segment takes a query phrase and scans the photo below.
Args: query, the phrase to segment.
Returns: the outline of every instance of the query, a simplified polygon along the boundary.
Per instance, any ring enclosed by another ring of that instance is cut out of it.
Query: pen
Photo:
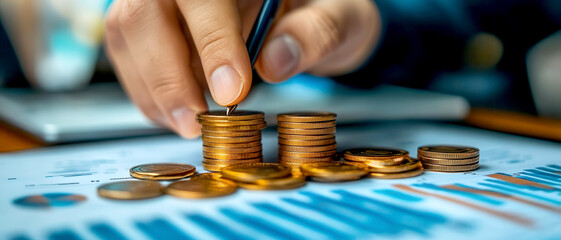
[[[263,42],[268,32],[278,10],[280,6],[281,0],[264,0],[263,4],[261,8],[250,33],[247,40],[246,45],[249,54],[252,70]],[[227,106],[226,114],[228,115],[232,113],[237,107],[237,105],[233,105],[231,106]]]

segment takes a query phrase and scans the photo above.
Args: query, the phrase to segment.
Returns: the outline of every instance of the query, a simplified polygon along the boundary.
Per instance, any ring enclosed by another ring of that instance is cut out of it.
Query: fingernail
[[[269,73],[271,73],[275,79],[280,79],[284,77],[288,74],[295,68],[299,61],[300,55],[300,48],[295,40],[291,37],[287,35],[283,35],[278,37],[273,40],[267,45],[263,51],[263,55],[266,67]]]
[[[243,86],[243,84],[239,76],[235,70],[229,66],[225,65],[220,67],[214,71],[211,77],[212,86],[211,87],[213,96],[215,100],[218,104],[223,106],[227,106],[235,100],[236,100],[241,93]]]
[[[182,107],[172,111],[172,116],[175,122],[175,126],[178,132],[182,137],[187,138],[194,138],[199,135],[201,130],[199,125],[196,120],[196,116],[194,112],[186,107]]]

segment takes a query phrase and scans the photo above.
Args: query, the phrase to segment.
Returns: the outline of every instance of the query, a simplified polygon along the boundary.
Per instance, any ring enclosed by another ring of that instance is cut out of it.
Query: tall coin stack
[[[277,115],[279,138],[278,136],[279,146],[279,154],[278,158],[280,163],[285,166],[298,167],[302,164],[307,163],[324,162],[333,161],[337,146],[335,139],[336,125],[336,114],[327,112],[297,112],[293,113],[286,113]]]
[[[422,163],[426,171],[449,172],[463,172],[475,170],[479,168],[479,149],[471,147],[463,146],[435,145],[428,146],[422,146],[418,148],[418,158]]]
[[[244,111],[238,110],[228,115],[223,111],[211,111],[198,114],[198,120],[202,127],[203,157],[204,157],[202,165],[207,171],[219,171],[224,167],[230,165],[244,163],[257,163],[263,161],[261,138],[262,140],[261,130],[265,128],[266,124],[263,112],[249,111]]]

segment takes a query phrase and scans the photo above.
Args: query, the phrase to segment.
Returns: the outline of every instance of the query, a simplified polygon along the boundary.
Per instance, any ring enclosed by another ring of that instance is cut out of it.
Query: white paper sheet
[[[0,237],[7,239],[231,239],[347,239],[351,238],[364,239],[559,239],[561,235],[561,161],[561,144],[452,125],[410,122],[338,127],[336,137],[340,149],[370,145],[404,148],[416,156],[416,147],[426,144],[459,144],[481,148],[481,169],[466,173],[438,173],[428,172],[416,178],[393,180],[365,179],[353,182],[329,184],[312,182],[297,190],[267,192],[243,190],[223,198],[196,200],[180,199],[168,196],[139,201],[117,201],[100,198],[96,194],[96,188],[103,183],[129,178],[128,169],[137,164],[159,162],[177,162],[192,163],[201,171],[202,148],[200,139],[188,141],[171,135],[114,141],[62,146],[11,154],[0,154]],[[274,161],[276,153],[276,132],[272,129],[265,129],[263,142],[266,161]],[[481,192],[473,193],[446,189],[445,184]],[[51,207],[32,207],[28,205],[50,199]],[[513,180],[526,179],[529,185],[509,183]],[[47,198],[25,198],[42,194]]]

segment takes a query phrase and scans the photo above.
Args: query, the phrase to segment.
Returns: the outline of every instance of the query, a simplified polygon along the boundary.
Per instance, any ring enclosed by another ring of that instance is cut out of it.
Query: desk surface
[[[367,145],[396,147],[406,149],[414,156],[419,145],[444,143],[475,146],[481,148],[480,169],[466,173],[438,173],[428,172],[416,178],[392,180],[365,179],[346,183],[326,184],[309,182],[305,187],[295,190],[268,192],[240,190],[233,195],[221,198],[200,200],[179,199],[167,196],[141,201],[115,201],[99,198],[95,190],[100,184],[129,178],[128,169],[134,165],[155,162],[184,162],[193,164],[200,170],[202,156],[200,139],[187,141],[171,135],[60,146],[24,152],[0,155],[0,226],[0,235],[12,239],[35,239],[56,238],[79,239],[208,239],[225,238],[248,239],[371,239],[375,238],[416,239],[554,239],[561,235],[561,189],[561,166],[556,158],[561,155],[561,144],[454,125],[417,122],[401,122],[338,127],[337,140],[340,149]],[[276,155],[276,131],[268,130],[263,133],[264,154],[266,161],[274,160]]]

